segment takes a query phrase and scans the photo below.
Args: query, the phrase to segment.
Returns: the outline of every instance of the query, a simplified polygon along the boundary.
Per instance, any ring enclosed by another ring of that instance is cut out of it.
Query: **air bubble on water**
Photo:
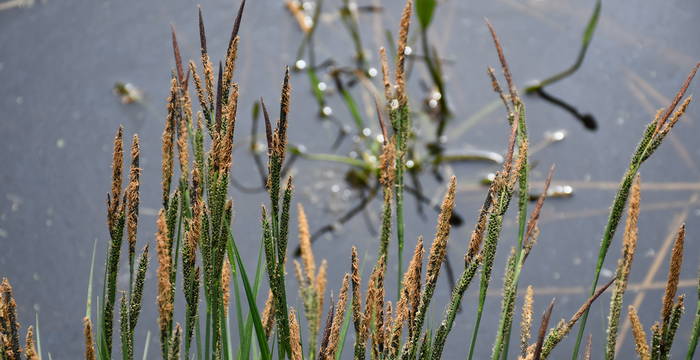
[[[496,176],[496,174],[494,173],[489,173],[488,175],[487,173],[486,179],[492,182],[495,180]]]
[[[305,16],[304,18],[304,22],[306,26],[310,28],[313,27],[313,19],[309,16]]]
[[[301,70],[305,69],[307,64],[306,64],[305,60],[301,59],[300,59],[296,61],[295,66],[297,70]]]
[[[549,131],[545,132],[545,137],[548,141],[555,142],[561,141],[565,139],[567,132],[564,130],[558,130],[554,131]]]
[[[323,92],[324,91],[327,89],[327,84],[324,82],[319,82],[317,85],[318,90]]]
[[[399,103],[397,99],[392,99],[390,103],[390,108],[393,110],[397,109],[399,107]]]
[[[377,142],[382,143],[384,142],[384,138],[382,134],[378,134],[376,137]]]
[[[327,106],[324,106],[322,110],[322,114],[325,116],[329,116],[332,115],[333,112],[331,107]]]
[[[64,148],[65,146],[65,139],[61,138],[60,138],[56,140],[56,147],[60,149]]]
[[[430,99],[428,102],[428,104],[429,108],[434,109],[437,107],[438,103],[438,101],[434,99]]]
[[[315,7],[315,3],[312,1],[305,1],[302,6],[302,7],[305,11],[309,11],[309,12],[313,11],[314,7]]]
[[[368,73],[369,77],[374,77],[378,75],[378,70],[376,68],[372,67],[368,69]]]
[[[364,128],[362,131],[363,136],[367,137],[371,135],[371,129],[367,128]]]
[[[356,12],[358,10],[358,6],[356,2],[354,1],[348,3],[348,10],[350,10],[352,12]]]
[[[406,46],[404,51],[404,55],[408,56],[409,55],[412,53],[412,48],[410,46]]]
[[[413,160],[408,160],[406,163],[406,167],[410,169],[411,168],[413,168],[415,164]]]
[[[443,144],[447,143],[448,138],[447,137],[446,135],[441,135],[439,138],[439,143]]]
[[[610,269],[604,268],[601,271],[601,275],[604,277],[609,278],[613,276],[613,272]]]
[[[337,184],[333,184],[331,187],[331,192],[336,193],[338,193],[340,190],[340,186]]]
[[[297,146],[297,148],[298,152],[303,154],[304,153],[307,151],[307,147],[306,149],[305,145],[301,144]]]
[[[431,98],[437,101],[441,99],[442,98],[442,94],[440,92],[436,91],[435,91],[431,93]]]

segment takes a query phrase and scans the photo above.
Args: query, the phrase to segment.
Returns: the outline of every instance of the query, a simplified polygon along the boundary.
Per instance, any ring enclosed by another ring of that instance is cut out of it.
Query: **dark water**
[[[56,359],[79,359],[82,349],[81,330],[92,244],[97,239],[99,275],[107,240],[104,199],[109,186],[112,137],[120,123],[128,134],[139,133],[142,141],[142,212],[139,243],[152,243],[160,194],[160,138],[172,58],[169,39],[169,23],[177,28],[184,58],[198,55],[195,1],[43,1],[28,8],[0,10],[0,276],[10,277],[20,306],[20,322],[28,326],[40,315],[42,348]],[[642,130],[657,108],[666,104],[700,55],[700,42],[696,41],[700,4],[692,0],[640,3],[632,1],[605,2],[599,28],[583,66],[574,76],[547,89],[598,120],[598,130],[590,133],[568,113],[537,98],[525,98],[533,146],[544,138],[545,131],[566,130],[567,138],[534,154],[533,191],[551,163],[558,165],[554,181],[574,187],[574,198],[549,200],[544,207],[539,241],[526,264],[521,283],[535,285],[535,314],[539,315],[553,296],[557,298],[553,319],[568,318],[581,305],[592,277],[599,241],[617,183]],[[450,149],[476,148],[502,152],[508,134],[500,107],[460,134],[468,118],[496,99],[484,70],[498,63],[482,18],[489,18],[501,36],[516,82],[521,85],[565,68],[575,57],[582,30],[594,1],[450,1],[439,5],[431,35],[442,56],[453,62],[445,67],[449,100],[456,115],[446,130]],[[695,240],[700,229],[699,108],[692,104],[686,117],[641,172],[643,181],[640,238],[626,303],[640,302],[642,322],[649,327],[658,316],[667,268],[668,236],[684,221],[688,224],[688,238],[680,292],[689,296],[673,357],[684,355],[696,301],[695,288],[700,248]],[[249,1],[244,18],[237,81],[242,84],[237,139],[247,145],[251,126],[249,110],[259,96],[276,103],[284,65],[293,63],[302,34],[280,1]],[[295,162],[296,200],[305,204],[313,230],[328,224],[359,200],[359,194],[342,181],[346,166],[302,160]],[[329,289],[337,293],[342,275],[349,267],[350,246],[355,243],[370,262],[376,250],[376,236],[367,230],[366,217],[377,223],[380,202],[373,201],[366,215],[357,216],[333,235],[320,238],[315,247],[316,257],[330,260]],[[309,152],[329,152],[338,127],[318,119],[306,76],[294,75],[290,142],[305,145]],[[485,190],[476,183],[495,166],[461,163],[445,170],[457,174],[460,186],[456,207],[467,223],[452,232],[449,257],[458,265]],[[235,206],[234,232],[251,267],[259,245],[259,205],[267,201],[265,194],[250,194],[232,189]],[[509,247],[515,242],[514,214],[509,214],[501,243],[476,358],[488,357],[497,325],[502,269]],[[340,63],[351,64],[353,52],[349,37],[333,14],[341,2],[328,0],[317,40],[317,58],[333,57]],[[401,6],[399,1],[384,2],[385,13],[362,16],[361,31],[371,66],[378,67],[376,49],[385,44],[384,28],[396,29]],[[213,59],[222,58],[237,3],[205,0],[203,6]],[[472,331],[476,286],[471,287],[448,341],[446,358],[463,358]],[[587,329],[593,333],[596,358],[602,352],[609,296],[605,294],[593,307]],[[408,198],[407,248],[420,233],[432,237],[436,215],[427,209],[427,221],[414,214],[415,200]],[[253,187],[260,183],[251,158],[242,147],[236,151],[233,175],[238,181]],[[145,93],[144,104],[122,105],[111,89],[117,81],[133,83]],[[140,328],[155,329],[154,282],[150,281]],[[449,293],[446,281],[441,280],[429,324],[436,326]],[[423,65],[416,64],[410,83],[413,99],[422,96],[418,81],[428,77]],[[428,197],[439,199],[445,188],[427,174],[421,178]],[[606,261],[603,282],[613,272],[620,245],[616,238]],[[348,109],[335,97],[329,101],[338,120],[351,125]],[[357,93],[363,115],[377,133],[371,101]],[[566,357],[574,342],[570,335],[552,357]],[[633,348],[628,332],[620,358],[632,358]],[[353,145],[346,141],[337,152],[347,155]],[[128,275],[121,275],[120,287],[125,289]]]

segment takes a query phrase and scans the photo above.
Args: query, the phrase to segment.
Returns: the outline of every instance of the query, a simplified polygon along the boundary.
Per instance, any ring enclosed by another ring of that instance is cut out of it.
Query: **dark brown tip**
[[[658,121],[656,131],[658,132],[662,126],[670,116],[673,112],[685,94],[700,66],[700,62],[698,62],[691,70],[675,97],[671,103]]]
[[[201,5],[198,5],[198,17],[199,25],[200,43],[201,53],[203,54],[207,54],[207,49],[206,36],[203,18],[202,14]]]
[[[535,348],[533,356],[533,360],[540,360],[542,348],[550,319],[554,304],[556,299],[553,298],[547,308],[542,317],[542,318],[538,334],[538,339]]]
[[[241,22],[244,9],[245,5],[245,0],[243,0],[238,10],[236,18],[234,22],[234,24],[228,46],[228,49],[230,49],[234,41],[234,40],[238,34]]]
[[[264,102],[262,96],[260,99],[260,103],[263,111],[263,115],[265,123],[266,137],[268,149],[268,153],[272,148],[272,128],[270,118]]]
[[[171,32],[173,52],[175,61],[178,78],[178,83],[179,81],[180,86],[184,88],[184,73],[183,69],[181,56],[180,51],[178,44],[175,28],[173,24],[171,24]]]

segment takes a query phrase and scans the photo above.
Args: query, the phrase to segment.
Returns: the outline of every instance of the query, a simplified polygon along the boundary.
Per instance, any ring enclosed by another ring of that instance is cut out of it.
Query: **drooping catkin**
[[[174,124],[177,118],[177,100],[178,96],[177,87],[177,80],[172,76],[171,81],[170,93],[167,100],[168,104],[167,113],[164,129],[162,136],[161,161],[161,177],[163,204],[165,208],[167,208],[173,173],[173,158]]]
[[[188,128],[191,114],[188,116],[180,112],[179,116],[179,120],[177,136],[177,141],[178,159],[182,178],[186,178],[189,173],[189,132]],[[190,108],[190,105],[183,103],[184,98],[181,98],[177,104],[184,110]]]
[[[682,224],[680,228],[672,249],[672,253],[669,268],[665,291],[662,303],[662,309],[661,313],[662,321],[662,328],[665,332],[669,323],[672,309],[678,286],[683,258],[683,251],[686,229],[685,224]]]
[[[232,275],[231,270],[231,266],[228,257],[225,257],[221,276],[222,276],[221,282],[221,286],[223,305],[224,314],[227,315],[229,310],[230,290],[230,283]]]
[[[351,247],[351,271],[352,293],[352,319],[356,334],[357,339],[362,332],[363,316],[361,312],[362,307],[361,300],[361,281],[359,269],[359,263],[356,246]]]
[[[630,305],[628,308],[628,316],[630,320],[633,335],[635,343],[635,349],[641,360],[650,360],[651,358],[650,350],[647,341],[647,336],[639,318],[636,310],[634,306]]]
[[[313,284],[316,273],[316,268],[313,251],[311,246],[311,242],[308,221],[302,204],[297,204],[298,220],[298,225],[299,241],[301,252],[301,256],[304,266],[305,274],[309,282]]]
[[[612,360],[615,356],[616,338],[617,338],[619,318],[622,311],[623,298],[626,289],[630,271],[637,243],[637,226],[640,208],[640,178],[638,174],[631,190],[629,202],[628,213],[623,239],[622,254],[617,265],[615,280],[615,286],[611,295],[607,334],[606,359]]]
[[[289,314],[290,322],[290,337],[291,355],[290,353],[291,360],[303,360],[303,353],[301,343],[301,339],[299,325],[296,316],[296,312],[294,308],[290,308]]]
[[[131,147],[131,166],[129,176],[129,183],[125,191],[127,202],[126,227],[127,227],[127,237],[129,245],[129,255],[130,263],[133,268],[133,259],[135,252],[135,247],[137,238],[137,234],[139,210],[139,204],[140,200],[139,191],[140,184],[139,181],[141,169],[139,167],[139,159],[140,155],[139,146],[139,140],[138,135],[134,134]]]
[[[585,349],[583,357],[583,360],[591,360],[592,344],[592,334],[589,334]]]
[[[406,50],[412,10],[412,0],[407,0],[406,4],[403,10],[401,18],[397,51],[396,70],[395,79],[396,77],[397,96],[400,106],[406,105],[408,100],[405,81],[406,81],[405,64],[406,54]]]
[[[324,258],[321,263],[318,273],[316,277],[316,288],[318,296],[318,310],[317,308],[319,322],[322,317],[323,308],[325,295],[325,291],[327,283],[327,262]]]
[[[96,360],[95,348],[94,343],[92,332],[92,324],[89,318],[85,317],[83,321],[84,325],[85,352],[85,360]]]
[[[380,54],[380,59],[383,77],[383,81],[385,97],[385,101],[388,102],[393,98],[393,93],[391,84],[390,77],[388,62],[385,48],[381,46],[379,50]]]
[[[161,210],[158,217],[157,224],[157,229],[156,240],[158,260],[159,264],[157,272],[158,284],[158,290],[157,301],[159,309],[159,316],[158,320],[161,333],[161,339],[163,347],[167,347],[167,339],[169,335],[169,329],[172,318],[173,308],[171,273],[171,262],[169,238],[165,217],[165,212]]]
[[[12,288],[7,278],[3,278],[0,288],[0,316],[1,314],[0,320],[2,323],[0,329],[5,337],[3,348],[8,354],[14,354],[18,360],[21,350],[19,336],[19,324],[17,320],[17,316],[16,303],[13,296]]]
[[[532,285],[529,285],[526,290],[524,301],[522,309],[520,329],[521,329],[520,339],[521,341],[521,356],[526,357],[527,353],[527,349],[531,336],[532,319],[533,311],[534,291]]]
[[[234,74],[236,58],[237,58],[238,46],[240,40],[239,36],[235,36],[232,41],[227,51],[223,76],[224,84],[225,85],[229,84]]]
[[[455,201],[456,179],[453,175],[450,180],[447,192],[442,203],[441,210],[436,228],[436,233],[430,250],[423,289],[413,323],[410,325],[412,333],[411,339],[405,345],[402,350],[402,358],[408,355],[411,359],[414,356],[427,311],[435,289],[441,265],[445,258],[448,239],[451,226],[450,221]]]
[[[25,351],[25,356],[27,360],[40,360],[40,358],[36,351],[35,342],[34,344],[33,327],[29,326],[27,330],[26,338]]]
[[[329,336],[328,345],[326,349],[325,355],[327,359],[335,359],[336,351],[339,344],[340,332],[346,308],[350,278],[350,274],[346,274],[343,279],[341,288],[335,308],[335,314],[334,314]]]
[[[123,127],[120,125],[115,136],[113,149],[112,172],[111,194],[108,198],[108,220],[109,230],[112,231],[116,225],[116,221],[120,210],[120,203],[122,191],[122,179],[123,157]]]
[[[171,337],[170,342],[169,356],[169,360],[180,360],[180,346],[182,334],[182,330],[181,325],[177,323]]]
[[[267,299],[265,303],[262,315],[262,323],[263,327],[266,337],[270,338],[269,337],[272,331],[274,324],[274,299],[271,289],[268,293]]]

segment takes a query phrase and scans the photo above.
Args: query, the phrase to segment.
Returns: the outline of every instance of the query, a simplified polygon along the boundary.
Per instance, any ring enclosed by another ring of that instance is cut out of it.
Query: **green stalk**
[[[403,262],[404,236],[405,225],[404,222],[404,174],[405,170],[407,141],[409,125],[409,113],[408,104],[403,105],[390,113],[396,134],[397,157],[396,172],[396,191],[395,195],[396,207],[397,238],[398,248],[397,255],[398,259],[397,282],[397,298],[399,300],[402,286]]]
[[[625,206],[633,180],[637,173],[643,161],[651,155],[648,151],[653,141],[651,141],[655,134],[656,121],[652,121],[647,127],[629,165],[628,169],[622,179],[612,205],[611,209],[601,242],[593,281],[591,287],[590,295],[594,295],[604,261],[620,220],[624,212]],[[586,310],[581,320],[577,337],[572,356],[573,360],[577,360],[579,350],[583,337],[588,316],[588,310]]]
[[[698,284],[697,291],[698,299],[696,307],[696,313],[695,318],[692,329],[687,353],[686,360],[692,360],[694,356],[697,346],[700,333],[700,271],[698,277]]]
[[[531,93],[541,89],[546,86],[569,76],[578,70],[584,59],[596,28],[597,26],[602,5],[601,0],[597,0],[592,14],[588,21],[588,22],[583,34],[581,45],[578,55],[574,64],[565,70],[546,79],[541,81],[537,84],[526,88],[525,90],[527,93]]]
[[[455,317],[460,307],[461,301],[464,294],[476,273],[476,271],[481,263],[479,259],[474,260],[463,271],[459,279],[452,292],[451,300],[446,309],[444,318],[440,326],[437,331],[431,352],[431,359],[436,360],[441,358],[442,353],[447,336],[451,330],[454,322]]]

